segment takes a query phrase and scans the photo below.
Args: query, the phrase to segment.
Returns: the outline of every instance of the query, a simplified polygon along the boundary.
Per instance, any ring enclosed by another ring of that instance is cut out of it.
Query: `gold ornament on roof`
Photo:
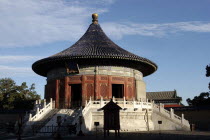
[[[97,13],[93,13],[92,16],[92,23],[97,24],[98,24],[98,14]]]

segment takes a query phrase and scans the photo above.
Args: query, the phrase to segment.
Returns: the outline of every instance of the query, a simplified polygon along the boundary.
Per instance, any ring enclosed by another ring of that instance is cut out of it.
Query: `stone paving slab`
[[[96,135],[77,136],[66,136],[61,138],[61,140],[210,140],[210,132],[196,131],[192,132],[180,131],[161,131],[161,133],[158,132],[160,131],[151,131],[153,132],[148,132],[130,133],[121,133],[121,136],[119,137],[115,137],[114,133],[110,133],[110,136],[105,138],[104,138],[102,133],[99,133],[96,138]],[[22,140],[50,140],[57,139],[51,136],[49,137],[41,136],[24,136],[23,135]],[[14,135],[10,135],[6,136],[0,136],[0,140],[15,140],[18,138]]]

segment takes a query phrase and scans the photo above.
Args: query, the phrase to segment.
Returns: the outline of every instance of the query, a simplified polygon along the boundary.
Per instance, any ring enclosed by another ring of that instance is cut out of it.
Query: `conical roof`
[[[38,74],[44,76],[46,76],[48,71],[54,68],[59,67],[65,67],[65,63],[70,62],[75,62],[79,65],[96,66],[94,65],[113,66],[121,66],[133,68],[138,70],[142,72],[144,76],[146,76],[152,73],[157,70],[157,65],[151,61],[145,58],[136,55],[125,50],[117,45],[107,37],[98,23],[93,20],[93,23],[91,24],[86,32],[75,44],[68,48],[56,54],[46,58],[40,60],[36,62],[32,65],[32,69]]]

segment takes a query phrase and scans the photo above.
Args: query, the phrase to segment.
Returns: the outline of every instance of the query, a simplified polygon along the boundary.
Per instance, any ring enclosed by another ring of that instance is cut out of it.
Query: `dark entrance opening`
[[[122,84],[112,84],[112,96],[114,96],[116,98],[123,98],[124,94],[124,85]]]
[[[71,89],[71,107],[74,107],[72,108],[76,107],[80,107],[82,102],[82,88],[81,84],[72,84],[70,85]]]

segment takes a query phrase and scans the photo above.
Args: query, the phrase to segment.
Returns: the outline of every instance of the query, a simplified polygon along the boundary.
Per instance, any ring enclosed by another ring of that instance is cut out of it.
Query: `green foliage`
[[[26,83],[27,82],[23,82],[20,86],[16,85],[16,83],[10,78],[1,78],[0,81],[0,109],[5,109],[9,110],[14,109],[23,109],[25,110],[32,109],[34,101],[41,98],[40,97],[40,96],[36,94],[35,88],[35,84],[32,84],[28,89],[28,87]]]
[[[186,100],[189,106],[197,106],[210,105],[210,96],[209,92],[202,92],[199,96],[195,96],[194,99],[190,100],[192,99],[189,98]]]

